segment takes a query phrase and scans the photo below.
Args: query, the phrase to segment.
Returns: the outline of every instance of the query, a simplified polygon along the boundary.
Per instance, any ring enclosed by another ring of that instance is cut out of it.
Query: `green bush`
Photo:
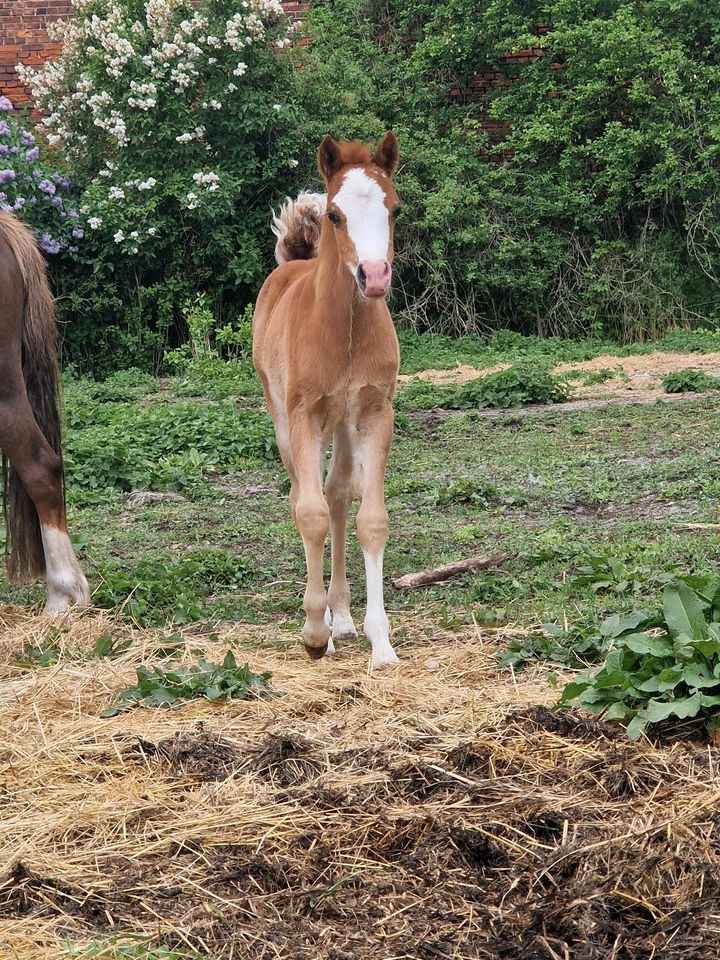
[[[506,327],[544,335],[609,334],[626,341],[646,339],[717,313],[720,272],[720,199],[718,169],[720,75],[714,51],[720,3],[685,0],[581,0],[572,3],[505,0],[479,5],[473,0],[386,0],[330,0],[314,6],[310,21],[311,45],[302,49],[301,94],[314,131],[371,138],[390,125],[400,136],[402,160],[398,186],[405,208],[398,234],[396,315],[415,328],[458,334]],[[464,89],[478,70],[494,70],[499,77],[484,105],[450,100],[448,88]],[[476,120],[485,106],[498,124],[499,142],[491,142]],[[521,63],[504,57],[529,47],[539,50],[539,57]]]
[[[118,364],[160,362],[166,343],[186,334],[182,326],[183,307],[200,293],[207,293],[218,329],[239,317],[270,267],[272,246],[268,223],[270,208],[294,180],[297,153],[306,149],[294,97],[292,65],[273,48],[289,44],[288,23],[277,0],[255,0],[249,5],[231,0],[207,0],[200,6],[189,0],[74,0],[73,16],[52,29],[63,47],[59,61],[37,71],[26,67],[21,72],[47,116],[43,122],[53,144],[60,145],[79,194],[86,235],[78,250],[64,257],[54,273],[61,299],[65,356],[96,373],[116,369]]]

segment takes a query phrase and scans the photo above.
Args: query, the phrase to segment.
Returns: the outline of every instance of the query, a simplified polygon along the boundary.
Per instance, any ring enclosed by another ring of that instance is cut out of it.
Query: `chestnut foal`
[[[74,604],[89,604],[88,584],[80,568],[67,533],[61,451],[61,433],[57,394],[59,381],[53,299],[46,276],[44,261],[29,230],[12,216],[0,212],[0,439],[3,461],[7,567],[10,581],[18,583],[45,576],[47,581],[46,614],[55,614]]]
[[[303,634],[306,650],[313,660],[334,652],[333,640],[355,636],[346,573],[345,539],[348,511],[355,494],[361,499],[356,528],[364,556],[367,582],[367,612],[363,630],[371,645],[374,668],[396,664],[383,597],[383,556],[387,535],[387,514],[384,501],[384,474],[393,431],[392,401],[399,367],[398,342],[386,301],[392,274],[394,221],[400,205],[391,180],[398,163],[396,136],[387,132],[372,156],[367,147],[357,142],[339,143],[327,135],[319,147],[318,166],[327,186],[327,197],[304,193],[295,201],[289,201],[274,221],[279,267],[266,279],[255,308],[253,356],[274,425],[281,456],[291,478],[291,507],[304,543],[308,572],[304,603],[306,618]],[[331,581],[326,595],[323,574],[324,545],[331,529]],[[323,458],[332,439],[332,457],[323,493]]]

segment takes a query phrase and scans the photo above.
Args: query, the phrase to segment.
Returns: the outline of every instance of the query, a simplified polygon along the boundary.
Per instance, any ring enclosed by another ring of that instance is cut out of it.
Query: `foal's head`
[[[319,148],[318,165],[328,189],[326,216],[332,225],[341,256],[355,279],[362,296],[369,298],[381,298],[387,295],[392,277],[391,263],[394,256],[394,222],[400,210],[399,198],[393,187],[392,178],[398,163],[398,145],[394,133],[387,132],[372,156],[366,146],[357,142],[337,143],[330,135],[324,138]]]

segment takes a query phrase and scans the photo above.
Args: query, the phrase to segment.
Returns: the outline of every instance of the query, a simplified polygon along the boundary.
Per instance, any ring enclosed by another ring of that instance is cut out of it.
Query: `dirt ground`
[[[573,375],[609,370],[615,371],[615,375],[600,383],[585,385],[581,381],[573,384],[573,398],[578,400],[589,399],[626,399],[632,401],[656,397],[661,390],[661,381],[670,372],[688,369],[700,370],[709,374],[720,375],[720,353],[695,354],[655,351],[644,355],[625,357],[606,355],[587,361],[559,365],[552,369],[552,373],[574,379]],[[464,383],[509,367],[508,363],[480,369],[464,364],[459,364],[450,370],[427,370],[416,374],[400,376],[399,381],[405,383],[418,379],[441,386]]]
[[[610,960],[711,957],[720,934],[720,782],[715,751],[693,742],[632,745],[620,731],[594,721],[548,710],[557,694],[541,672],[514,675],[499,669],[494,654],[506,636],[494,629],[452,633],[436,628],[432,609],[395,624],[401,667],[369,676],[367,648],[351,644],[332,660],[310,664],[291,633],[230,624],[218,634],[185,633],[187,660],[202,652],[218,661],[229,647],[257,670],[271,670],[276,698],[220,704],[200,700],[177,710],[135,710],[106,720],[98,717],[114,691],[130,682],[141,662],[156,662],[163,631],[136,631],[103,613],[82,617],[59,635],[64,655],[56,665],[29,671],[13,664],[24,643],[40,641],[48,626],[18,607],[0,607],[0,804],[0,955],[25,960],[66,957],[63,940],[78,948],[122,934],[148,933],[170,946],[221,959],[354,960],[497,958],[504,960]],[[132,639],[132,647],[115,660],[83,658],[99,635]]]

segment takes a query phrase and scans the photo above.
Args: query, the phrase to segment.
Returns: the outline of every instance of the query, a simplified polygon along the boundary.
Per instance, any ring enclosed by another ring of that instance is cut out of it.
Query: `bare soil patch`
[[[624,357],[605,355],[583,362],[561,364],[552,369],[553,374],[565,376],[572,380],[581,374],[611,370],[616,374],[600,383],[584,384],[579,380],[574,385],[573,394],[577,401],[595,399],[606,400],[620,398],[635,402],[657,399],[658,395],[665,397],[661,389],[662,379],[670,372],[688,369],[697,369],[706,373],[720,376],[720,353],[692,354],[658,351],[643,355]],[[464,364],[448,370],[429,370],[399,377],[399,383],[408,383],[418,379],[440,386],[462,384],[498,371],[509,368],[510,364],[501,364],[481,369]]]
[[[11,664],[23,641],[39,641],[47,626],[18,608],[0,608],[2,670],[0,745],[0,954],[24,960],[64,957],[63,938],[79,944],[125,932],[159,935],[171,946],[191,948],[204,957],[297,960],[363,960],[367,958],[499,958],[503,960],[701,958],[720,933],[720,783],[717,751],[693,744],[631,745],[616,728],[585,717],[548,711],[555,693],[539,673],[510,677],[493,658],[503,633],[487,630],[455,635],[435,627],[429,618],[399,622],[401,668],[370,676],[366,648],[346,645],[337,659],[311,664],[286,632],[228,624],[217,637],[193,634],[188,644],[217,660],[230,645],[257,670],[271,669],[278,698],[222,704],[197,701],[175,711],[137,710],[105,720],[98,716],[114,690],[130,682],[139,663],[153,661],[161,632],[132,630],[101,614],[82,617],[62,637],[69,650],[87,649],[102,632],[131,636],[134,645],[117,660],[64,661],[30,672]]]

